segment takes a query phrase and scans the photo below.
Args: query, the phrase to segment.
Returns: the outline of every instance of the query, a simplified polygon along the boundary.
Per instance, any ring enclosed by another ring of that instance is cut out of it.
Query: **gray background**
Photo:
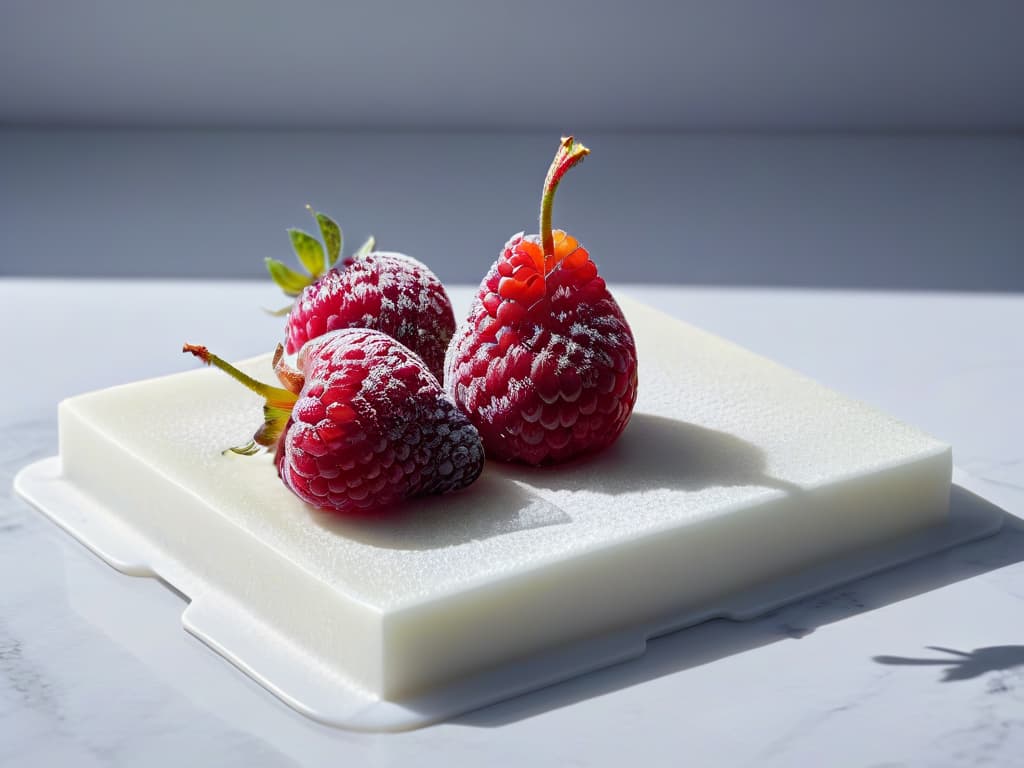
[[[510,233],[534,229],[539,185],[560,133],[573,131],[594,149],[593,157],[566,181],[554,219],[580,237],[611,279],[648,282],[1024,290],[1024,3],[1017,2],[621,2],[457,2],[145,3],[12,0],[0,7],[0,275],[259,276],[264,256],[289,257],[284,227],[311,224],[301,206],[307,202],[336,215],[353,244],[372,231],[384,246],[424,258],[444,279],[475,283]]]

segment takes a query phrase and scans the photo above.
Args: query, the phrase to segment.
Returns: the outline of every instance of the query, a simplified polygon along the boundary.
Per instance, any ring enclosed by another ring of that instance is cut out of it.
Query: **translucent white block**
[[[501,664],[637,625],[649,625],[702,608],[771,579],[945,520],[952,472],[950,447],[914,429],[748,351],[629,300],[621,300],[638,342],[640,394],[633,420],[615,446],[598,456],[566,467],[531,469],[489,464],[478,482],[461,493],[413,501],[400,515],[356,523],[306,507],[280,484],[269,457],[222,455],[223,448],[246,442],[261,420],[261,401],[219,371],[200,369],[71,398],[60,405],[60,448],[64,478],[96,502],[169,565],[162,576],[198,601],[197,592],[213,596],[313,663],[326,676],[376,699],[407,700]],[[271,382],[269,358],[256,358],[240,367]]]

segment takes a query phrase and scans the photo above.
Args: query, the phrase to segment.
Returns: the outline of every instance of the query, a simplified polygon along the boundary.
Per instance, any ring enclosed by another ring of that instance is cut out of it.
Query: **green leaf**
[[[372,252],[376,246],[376,242],[374,236],[371,235],[359,248],[352,256],[364,256]]]
[[[316,212],[314,215],[319,225],[320,231],[327,249],[327,268],[333,267],[339,258],[341,253],[343,241],[342,231],[336,222],[324,213]]]
[[[274,282],[289,296],[297,296],[305,286],[310,283],[310,278],[306,277],[279,261],[271,258],[266,258],[266,265],[269,273]]]
[[[325,262],[323,247],[313,236],[299,229],[289,228],[288,232],[294,249],[300,261],[313,277],[319,277],[324,270]]]

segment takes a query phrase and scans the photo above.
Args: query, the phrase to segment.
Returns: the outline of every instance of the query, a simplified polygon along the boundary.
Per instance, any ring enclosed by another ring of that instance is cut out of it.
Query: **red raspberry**
[[[290,312],[286,325],[286,351],[295,353],[308,341],[330,331],[345,328],[371,328],[387,334],[419,355],[439,380],[442,376],[445,353],[455,327],[454,315],[450,301],[441,283],[429,268],[417,260],[397,253],[375,252],[352,259],[347,268],[331,270],[314,283],[304,288]]]
[[[450,394],[478,429],[489,457],[535,465],[559,462],[609,446],[624,430],[635,404],[637,389],[637,356],[632,332],[586,250],[574,238],[559,230],[551,231],[551,208],[555,189],[564,173],[590,151],[569,137],[563,141],[545,183],[541,217],[541,235],[514,235],[484,279],[466,321],[455,334],[446,360],[446,383]]]
[[[321,213],[315,213],[329,253],[325,261],[323,248],[312,236],[299,230],[288,230],[300,260],[310,271],[311,277],[303,276],[278,261],[267,259],[267,265],[272,277],[286,293],[298,297],[288,315],[285,330],[286,352],[295,353],[308,341],[330,331],[346,328],[370,328],[384,332],[419,355],[439,380],[442,376],[444,356],[455,326],[453,310],[443,285],[429,268],[417,260],[399,253],[373,251],[373,238],[337,268],[332,268],[340,255],[342,234],[333,220]]]
[[[248,446],[234,450],[240,453],[255,453],[257,444],[276,450],[275,461],[283,483],[306,502],[322,510],[348,514],[376,512],[408,497],[448,492],[468,486],[480,475],[485,457],[477,430],[446,396],[440,384],[413,352],[387,335],[371,329],[344,329],[321,336],[304,346],[298,358],[299,371],[285,366],[280,345],[274,365],[285,388],[271,387],[255,381],[202,348],[186,344],[184,349],[225,371],[266,398],[265,421]]]

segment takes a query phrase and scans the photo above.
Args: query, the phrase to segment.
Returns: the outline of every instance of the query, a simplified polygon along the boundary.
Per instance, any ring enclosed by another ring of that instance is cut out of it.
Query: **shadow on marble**
[[[910,598],[1024,560],[1024,521],[1002,510],[1004,524],[997,535],[944,551],[850,583],[791,604],[751,621],[714,620],[649,640],[644,656],[460,716],[453,721],[464,726],[497,727],[703,665],[777,642],[796,641],[829,624]],[[956,667],[961,675],[994,663],[1019,662],[1015,645],[998,649],[979,649],[969,664]],[[996,506],[960,487],[954,485],[954,503]]]
[[[874,656],[873,660],[880,664],[894,666],[946,666],[940,678],[941,682],[953,682],[973,679],[990,672],[1008,671],[1020,667],[1024,667],[1024,645],[1005,645],[978,648],[969,652],[937,646],[926,646],[929,650],[946,654],[947,658],[913,658],[884,655]]]

